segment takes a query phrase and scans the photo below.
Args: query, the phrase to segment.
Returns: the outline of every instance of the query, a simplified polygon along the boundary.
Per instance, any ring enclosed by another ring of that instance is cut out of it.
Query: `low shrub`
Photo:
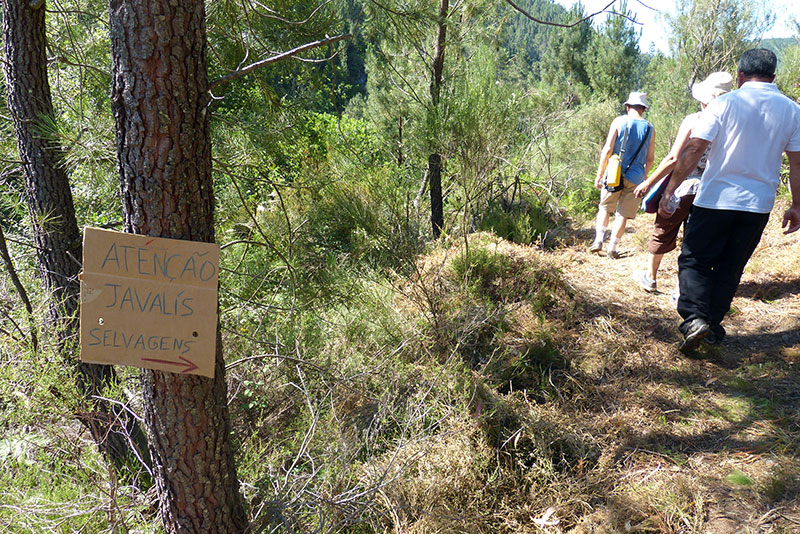
[[[482,213],[476,227],[482,231],[490,231],[502,238],[517,244],[532,244],[538,240],[543,239],[547,232],[554,227],[555,223],[547,206],[539,203],[520,202],[510,206],[506,206],[501,202],[494,201],[490,203],[487,209]]]

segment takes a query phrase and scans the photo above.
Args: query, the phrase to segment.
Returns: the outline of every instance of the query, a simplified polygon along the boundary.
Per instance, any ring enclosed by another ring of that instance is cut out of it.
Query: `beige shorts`
[[[610,213],[614,212],[623,217],[630,219],[634,219],[638,211],[642,199],[636,198],[633,194],[636,185],[623,178],[623,189],[615,192],[610,192],[603,186],[600,199],[599,208]]]

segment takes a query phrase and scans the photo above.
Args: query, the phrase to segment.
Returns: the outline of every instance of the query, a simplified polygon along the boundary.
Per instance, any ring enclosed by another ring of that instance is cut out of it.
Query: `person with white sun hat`
[[[616,212],[614,224],[606,254],[609,258],[616,259],[620,256],[616,248],[619,240],[625,232],[627,221],[635,218],[638,208],[638,202],[632,192],[645,178],[654,160],[655,135],[653,126],[643,116],[648,106],[645,92],[631,92],[625,103],[626,113],[614,119],[610,127],[605,144],[602,148],[597,172],[594,183],[595,187],[602,191],[596,219],[596,236],[588,251],[598,252],[603,248],[604,236],[612,212]],[[619,156],[619,169],[621,177],[619,186],[612,186],[608,180],[609,161],[613,155]]]
[[[634,271],[633,278],[645,291],[653,292],[657,291],[657,274],[663,256],[676,248],[678,234],[688,216],[707,161],[707,152],[674,195],[682,200],[671,218],[666,218],[657,214],[648,244],[647,269]],[[641,198],[664,177],[672,171],[679,156],[689,139],[694,125],[702,113],[698,112],[685,117],[680,126],[674,143],[670,151],[651,175],[634,190],[634,196]],[[705,80],[692,84],[691,94],[701,105],[701,112],[715,98],[730,91],[733,79],[732,75],[726,72],[713,72]],[[674,292],[674,300],[677,301],[677,292]]]
[[[774,205],[777,190],[781,183],[781,168],[784,152],[789,165],[788,185],[793,199],[783,218],[784,234],[800,230],[800,106],[780,92],[774,82],[777,60],[774,53],[766,49],[752,49],[743,53],[738,65],[737,78],[739,89],[714,99],[702,113],[692,131],[691,138],[680,155],[659,205],[659,214],[670,217],[669,199],[709,148],[708,160],[685,231],[681,253],[678,260],[680,292],[677,309],[682,319],[678,329],[684,335],[679,350],[688,356],[693,355],[702,342],[720,343],[726,332],[720,324],[729,310],[746,264],[757,247]]]

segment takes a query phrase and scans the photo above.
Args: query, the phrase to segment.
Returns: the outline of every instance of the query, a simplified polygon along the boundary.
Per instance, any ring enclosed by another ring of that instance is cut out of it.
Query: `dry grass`
[[[639,215],[621,242],[623,257],[617,261],[585,251],[593,232],[589,222],[577,231],[575,241],[548,252],[517,246],[483,234],[471,238],[470,247],[485,246],[511,259],[513,265],[535,265],[561,281],[560,298],[575,301],[552,303],[543,322],[527,302],[505,302],[506,329],[498,343],[521,348],[545,331],[567,362],[537,374],[538,389],[502,388],[489,376],[490,366],[472,365],[479,387],[464,418],[442,426],[440,434],[418,444],[403,446],[366,468],[391,475],[380,493],[386,512],[385,532],[406,533],[461,532],[568,533],[800,533],[800,382],[796,366],[800,363],[799,236],[780,233],[780,216],[774,216],[746,272],[732,312],[724,323],[729,335],[724,346],[708,351],[704,360],[689,360],[678,354],[678,317],[668,298],[675,281],[677,252],[665,257],[659,281],[661,292],[646,294],[631,279],[632,270],[645,267],[645,245],[653,217]],[[421,259],[417,279],[402,288],[401,308],[410,314],[445,314],[448,299],[462,298],[447,269],[463,243]],[[497,282],[508,285],[519,284],[518,279]]]
[[[706,533],[743,532],[800,532],[800,481],[797,460],[800,449],[800,383],[796,366],[800,352],[800,310],[798,265],[800,246],[797,235],[784,236],[779,226],[783,210],[777,207],[760,245],[747,268],[731,312],[724,324],[729,334],[722,348],[707,351],[707,360],[688,360],[677,352],[679,318],[669,302],[669,292],[675,284],[677,252],[664,257],[657,294],[644,293],[631,279],[632,271],[646,266],[646,237],[652,225],[652,216],[638,216],[621,242],[623,258],[616,261],[584,251],[588,241],[554,251],[553,259],[585,302],[587,313],[575,349],[571,379],[583,386],[570,392],[568,403],[562,403],[565,419],[582,420],[607,447],[619,451],[613,462],[597,466],[611,484],[603,506],[579,520],[574,532],[667,532]],[[621,516],[609,517],[610,509],[623,510]],[[590,237],[590,224],[581,231]]]

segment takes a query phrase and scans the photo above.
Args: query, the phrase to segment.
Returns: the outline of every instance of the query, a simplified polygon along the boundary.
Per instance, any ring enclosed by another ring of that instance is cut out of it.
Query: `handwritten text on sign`
[[[81,360],[90,363],[118,364],[213,377],[216,346],[219,247],[214,244],[152,237],[90,228],[85,228],[83,245],[84,257],[81,281],[81,310],[80,314]]]

